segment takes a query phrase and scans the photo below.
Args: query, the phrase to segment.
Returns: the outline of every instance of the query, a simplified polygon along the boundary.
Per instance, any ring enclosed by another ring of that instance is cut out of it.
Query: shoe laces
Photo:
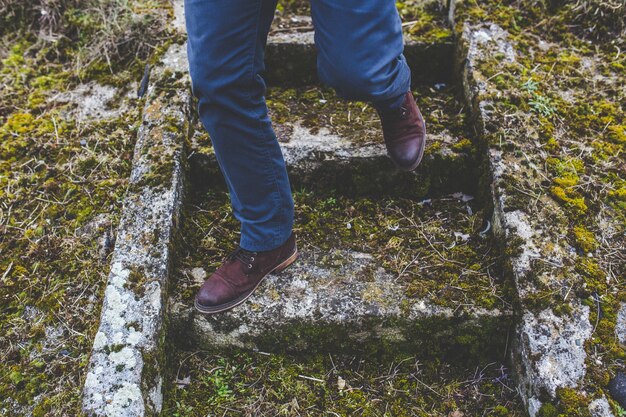
[[[254,262],[258,254],[257,252],[249,251],[239,247],[229,255],[228,259],[234,260],[238,260],[244,264],[248,269],[252,269]]]
[[[405,119],[408,115],[409,112],[407,107],[404,105],[402,105],[399,110],[399,118],[401,119]]]
[[[405,119],[409,116],[409,111],[408,107],[403,103],[399,108],[391,110],[383,111],[379,111],[379,116],[380,114],[381,119],[386,120],[401,119]]]
[[[404,103],[398,108],[391,112],[382,115],[381,119],[383,120],[383,126],[386,131],[388,137],[398,137],[403,135],[410,127],[403,123],[398,123],[397,120],[404,120],[408,118],[410,111]]]

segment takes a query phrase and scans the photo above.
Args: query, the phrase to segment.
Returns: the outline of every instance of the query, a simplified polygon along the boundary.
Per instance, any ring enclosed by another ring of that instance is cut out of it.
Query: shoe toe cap
[[[198,293],[195,299],[196,304],[197,304],[204,307],[213,307],[218,305],[222,302],[216,297],[212,294],[208,293],[201,292],[203,293]]]
[[[408,146],[404,147],[399,147],[394,149],[389,152],[390,157],[399,168],[403,170],[409,171],[415,169],[420,160],[421,156],[421,152],[419,147],[413,146]]]
[[[195,298],[195,302],[200,305],[206,307],[213,307],[219,305],[223,303],[225,298],[220,286],[215,284],[217,283],[213,280],[208,280],[202,285]]]

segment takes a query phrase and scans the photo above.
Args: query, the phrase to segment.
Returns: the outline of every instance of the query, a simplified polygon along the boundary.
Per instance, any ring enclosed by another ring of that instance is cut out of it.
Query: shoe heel
[[[296,260],[298,256],[298,253],[297,248],[292,255],[276,267],[273,272],[277,273],[281,272],[291,265]]]

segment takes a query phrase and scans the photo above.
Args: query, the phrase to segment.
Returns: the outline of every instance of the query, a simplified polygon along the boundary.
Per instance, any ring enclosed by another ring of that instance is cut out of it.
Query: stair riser
[[[257,350],[270,353],[307,354],[320,353],[377,356],[408,354],[426,361],[435,359],[464,366],[486,361],[502,361],[506,356],[509,332],[514,328],[512,315],[484,316],[471,318],[453,317],[428,317],[410,321],[396,318],[363,318],[356,322],[348,322],[341,324],[319,321],[312,317],[308,320],[295,320],[287,324],[260,330],[243,328],[240,323],[232,323],[214,318],[182,313],[171,318],[172,340],[177,341],[180,348],[207,349],[229,349],[235,347]]]
[[[279,43],[270,41],[266,48],[266,54],[265,58],[266,70],[264,77],[268,85],[295,86],[307,85],[319,83],[316,67],[317,52],[313,43],[303,42],[283,42]],[[412,71],[412,83],[417,84],[449,83],[453,78],[454,51],[455,47],[453,42],[437,43],[421,43],[408,41],[405,46],[404,54]]]
[[[460,191],[472,195],[476,193],[477,165],[473,158],[466,154],[427,154],[415,172],[408,173],[397,169],[386,155],[364,158],[353,158],[338,160],[322,153],[313,158],[288,166],[290,182],[295,189],[305,188],[320,193],[334,192],[349,196],[377,195],[401,196],[415,198],[443,195]],[[190,158],[190,174],[192,186],[199,190],[210,188],[226,189],[225,183],[214,155],[196,154]]]

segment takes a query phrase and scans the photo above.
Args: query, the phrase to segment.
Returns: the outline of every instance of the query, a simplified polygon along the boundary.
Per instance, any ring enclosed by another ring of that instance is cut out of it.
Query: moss
[[[484,377],[472,384],[463,383],[474,372],[450,366],[446,363],[419,363],[416,368],[416,357],[398,356],[388,363],[377,363],[369,357],[353,357],[317,355],[298,356],[274,355],[267,356],[240,350],[233,350],[226,354],[217,352],[201,352],[190,356],[185,352],[180,352],[176,359],[179,378],[190,376],[190,384],[171,391],[165,400],[164,414],[185,413],[189,415],[203,415],[218,407],[227,409],[227,415],[252,412],[267,415],[292,415],[313,416],[329,414],[373,416],[390,415],[401,417],[416,416],[448,415],[460,409],[469,415],[485,413],[489,415],[514,417],[524,415],[519,398],[511,395],[512,391],[499,389],[493,378],[500,378],[503,385],[511,382],[493,367],[484,368]],[[471,390],[485,395],[470,395]],[[199,372],[198,369],[207,369],[211,372]]]
[[[124,288],[128,289],[134,293],[137,300],[141,298],[145,293],[145,286],[147,279],[144,272],[133,268],[130,272],[128,278],[124,284]]]
[[[408,33],[412,39],[422,42],[432,42],[451,41],[453,38],[453,33],[447,26],[442,13],[435,11],[432,3],[425,7],[420,9],[410,8],[406,7],[407,3],[401,4],[399,10],[401,15],[406,19],[415,18],[415,20],[411,20],[412,24],[408,26]]]
[[[116,353],[121,351],[125,346],[125,345],[120,343],[120,344],[107,345],[104,349],[107,354],[110,353]]]
[[[574,226],[573,231],[575,241],[578,247],[586,253],[595,251],[598,247],[598,243],[593,233],[588,230],[583,226]]]
[[[570,209],[577,215],[584,215],[587,211],[588,208],[585,202],[585,199],[577,194],[577,192],[558,186],[553,186],[550,190],[552,195],[559,201],[565,204],[566,207]]]
[[[396,1],[398,11],[406,29],[406,33],[412,40],[425,43],[448,42],[453,40],[453,33],[446,21],[445,9],[438,4],[433,2],[418,2],[411,0],[406,1]]]
[[[620,189],[610,191],[608,195],[612,198],[618,201],[626,202],[626,187],[622,187],[624,188],[618,188]]]
[[[464,152],[471,151],[474,149],[474,145],[472,143],[469,139],[464,138],[457,142],[457,143],[453,144],[452,149],[459,152]]]
[[[593,43],[571,26],[570,5],[547,10],[542,2],[519,9],[514,2],[478,2],[458,4],[458,20],[494,21],[509,31],[513,46],[517,53],[517,62],[511,65],[500,65],[496,60],[478,63],[484,79],[490,80],[487,97],[493,101],[486,133],[494,139],[492,146],[505,136],[509,142],[501,146],[511,158],[507,163],[534,164],[540,178],[529,187],[522,177],[507,187],[507,193],[513,196],[513,209],[522,209],[533,215],[537,209],[548,211],[549,230],[557,235],[567,234],[580,252],[593,253],[593,258],[581,253],[571,255],[572,265],[564,264],[562,274],[542,275],[545,268],[539,263],[532,263],[530,277],[537,291],[521,300],[525,307],[542,309],[551,306],[558,314],[569,314],[570,307],[563,301],[565,286],[590,307],[594,335],[584,346],[588,354],[587,372],[580,392],[585,391],[590,399],[603,393],[610,373],[623,368],[619,362],[625,351],[615,344],[615,324],[616,294],[620,293],[619,284],[612,279],[615,275],[615,254],[607,248],[623,247],[623,242],[606,233],[607,227],[615,231],[625,228],[624,205],[619,198],[623,175],[623,92],[614,87],[623,77],[623,57],[617,58],[607,43]],[[573,392],[560,392],[560,403],[544,405],[542,415],[588,415],[584,402]],[[555,211],[551,204],[539,204],[540,198],[525,196],[529,192],[537,195],[550,194],[560,206]],[[540,102],[530,103],[538,96],[549,98],[544,107],[550,107],[550,114],[538,117],[530,112],[541,113]],[[505,80],[520,79],[524,82],[520,87]],[[617,276],[624,273],[620,266]]]
[[[606,287],[606,275],[603,270],[593,258],[581,257],[576,259],[576,271],[582,275],[585,279],[584,283],[585,289],[581,289],[584,295],[589,295],[588,291],[593,292],[602,292]]]
[[[610,140],[614,141],[616,143],[621,145],[626,146],[626,126],[622,125],[612,125],[607,127],[609,133],[608,135]]]
[[[279,0],[277,4],[277,9],[280,13],[285,14],[298,14],[300,15],[310,13],[310,6],[309,2],[302,0]]]
[[[169,160],[169,161],[153,164],[150,171],[143,175],[138,183],[134,184],[137,189],[144,186],[155,187],[166,187],[171,182],[173,177],[175,164],[173,160]]]
[[[589,397],[574,389],[559,387],[556,392],[556,403],[543,403],[537,414],[537,417],[563,417],[567,416],[584,417],[591,417],[592,415],[588,408],[590,401]]]
[[[577,390],[569,388],[557,388],[556,396],[558,403],[559,415],[586,417],[591,417],[591,413],[588,408],[590,401],[589,397],[586,396]]]
[[[8,133],[20,135],[32,131],[35,127],[33,124],[34,118],[32,114],[26,113],[13,113],[7,120],[4,126],[3,125],[3,130]]]
[[[553,404],[549,403],[543,403],[537,414],[537,417],[559,417],[560,415],[559,411],[558,410]]]

